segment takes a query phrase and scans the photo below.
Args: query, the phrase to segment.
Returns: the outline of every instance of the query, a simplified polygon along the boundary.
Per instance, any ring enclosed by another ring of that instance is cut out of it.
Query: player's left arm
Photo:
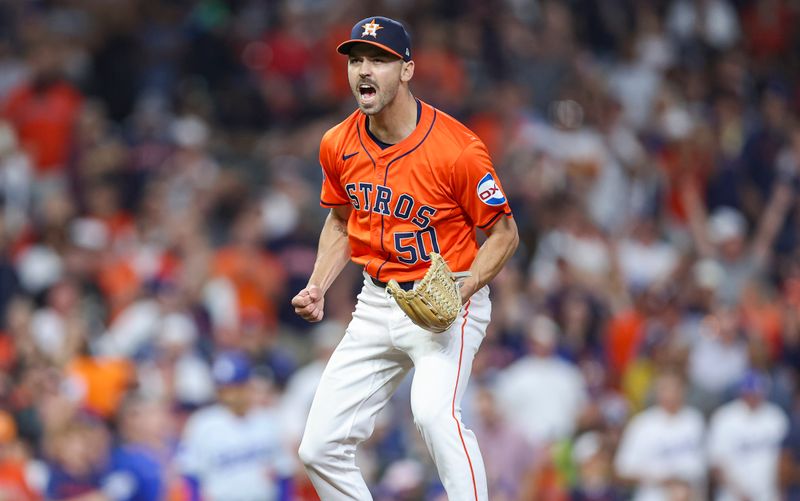
[[[461,284],[461,294],[462,304],[466,303],[472,295],[492,280],[516,251],[519,241],[518,229],[513,217],[500,217],[497,222],[485,231],[487,238],[480,248],[470,268],[470,276],[463,280]]]
[[[452,192],[461,207],[478,228],[486,234],[487,238],[479,249],[469,269],[471,275],[461,283],[461,298],[463,303],[495,277],[515,251],[519,242],[518,230],[507,201],[494,169],[488,150],[480,140],[474,137],[472,142],[466,146],[453,166],[450,180]]]

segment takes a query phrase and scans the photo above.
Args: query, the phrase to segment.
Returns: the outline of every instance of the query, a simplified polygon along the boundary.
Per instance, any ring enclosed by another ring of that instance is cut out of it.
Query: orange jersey
[[[352,204],[353,210],[347,225],[353,261],[364,266],[367,273],[379,280],[411,281],[421,278],[427,271],[432,250],[441,253],[453,271],[464,271],[470,268],[478,249],[475,228],[486,230],[505,215],[510,216],[511,212],[485,146],[472,132],[455,119],[425,103],[421,103],[419,121],[414,131],[399,143],[383,149],[370,137],[366,129],[366,116],[358,110],[325,134],[320,145],[320,161],[324,174],[320,203],[324,208]]]

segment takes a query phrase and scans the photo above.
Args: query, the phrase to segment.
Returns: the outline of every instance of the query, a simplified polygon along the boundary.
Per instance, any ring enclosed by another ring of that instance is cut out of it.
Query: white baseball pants
[[[437,467],[440,478],[450,499],[456,501],[487,501],[488,497],[484,465],[475,435],[462,424],[460,402],[468,382],[473,359],[485,335],[491,312],[488,287],[479,290],[462,309],[458,319],[448,331],[436,335],[414,325],[383,289],[366,278],[351,322],[326,367],[311,407],[299,453],[314,486],[323,501],[355,500],[362,501],[373,499],[355,461],[356,446],[372,434],[376,417],[411,368],[415,368],[411,391],[411,406],[415,422]]]

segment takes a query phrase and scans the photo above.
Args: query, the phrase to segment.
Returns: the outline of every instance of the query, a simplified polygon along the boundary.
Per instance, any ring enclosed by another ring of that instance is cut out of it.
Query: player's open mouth
[[[358,89],[359,93],[363,101],[369,101],[373,99],[376,94],[376,89],[372,86],[368,84],[359,84]]]

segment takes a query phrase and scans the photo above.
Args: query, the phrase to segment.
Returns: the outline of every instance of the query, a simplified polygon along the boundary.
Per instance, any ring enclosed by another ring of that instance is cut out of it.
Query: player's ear
[[[404,62],[401,70],[401,81],[406,83],[412,79],[414,72],[414,61],[413,61]]]

